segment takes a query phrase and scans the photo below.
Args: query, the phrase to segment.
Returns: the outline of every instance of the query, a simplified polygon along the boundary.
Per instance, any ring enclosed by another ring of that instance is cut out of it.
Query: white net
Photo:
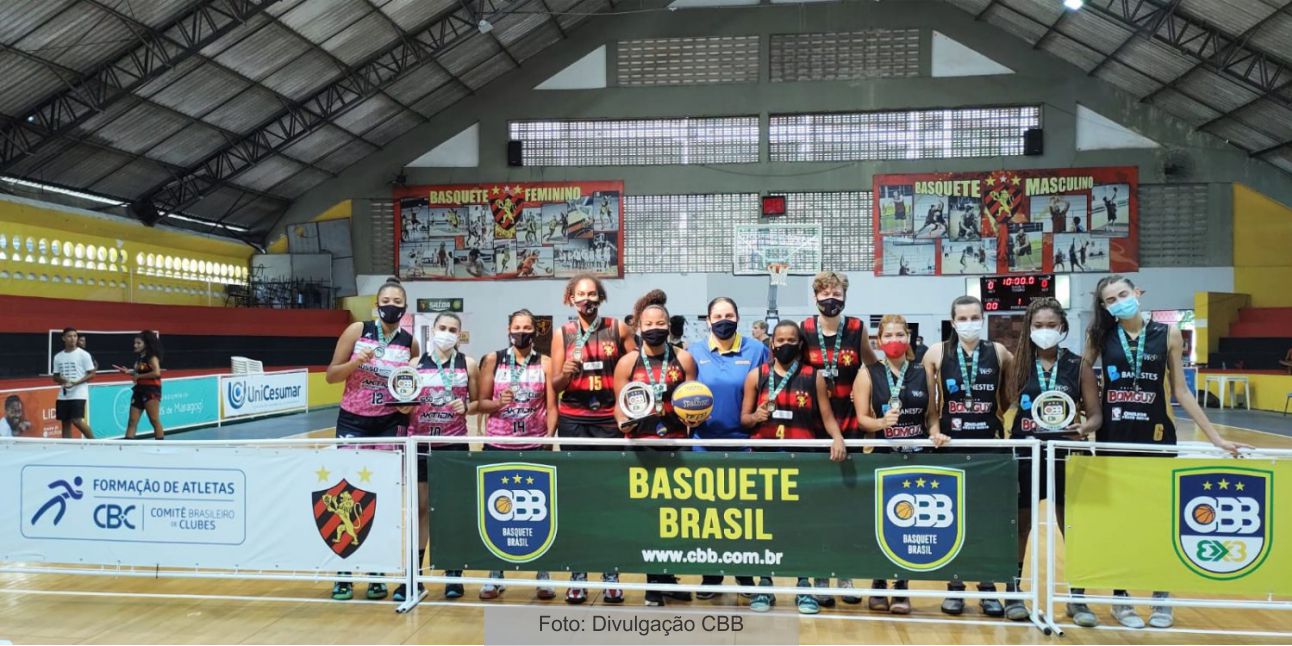
[[[815,224],[739,224],[735,226],[733,241],[733,273],[737,275],[757,275],[772,274],[771,265],[787,265],[784,271],[789,274],[810,275],[821,271],[822,226]]]
[[[767,269],[770,279],[770,285],[779,286],[786,286],[790,267],[788,263],[773,262],[767,265]]]

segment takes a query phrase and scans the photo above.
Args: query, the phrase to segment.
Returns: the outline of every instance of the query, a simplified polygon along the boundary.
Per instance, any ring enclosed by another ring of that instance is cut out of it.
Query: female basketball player
[[[478,403],[479,412],[487,414],[486,435],[492,437],[548,437],[554,433],[557,419],[554,391],[547,376],[551,369],[549,358],[538,353],[534,347],[535,329],[534,315],[528,310],[522,309],[510,314],[508,324],[509,348],[484,356],[480,366],[480,390],[482,397]],[[484,450],[547,450],[543,444],[486,444]],[[482,587],[478,597],[485,600],[498,598],[505,589],[499,585],[489,584]],[[541,586],[535,591],[539,599],[548,600],[555,597],[555,591],[549,586]],[[540,581],[551,579],[547,571],[539,571],[537,577]],[[491,571],[490,578],[503,578],[503,571]]]
[[[1086,358],[1090,363],[1100,359],[1106,377],[1102,405],[1103,423],[1096,433],[1096,441],[1107,442],[1175,445],[1177,440],[1165,383],[1169,379],[1173,388],[1171,393],[1198,427],[1214,445],[1236,455],[1245,445],[1229,441],[1221,437],[1189,391],[1184,378],[1182,358],[1183,339],[1177,328],[1146,320],[1140,309],[1139,297],[1144,293],[1121,275],[1110,275],[1100,280],[1095,291],[1094,316],[1087,334]],[[1112,606],[1112,614],[1124,627],[1141,628],[1146,625],[1130,605]],[[1162,629],[1174,625],[1171,606],[1154,606],[1147,625]],[[1155,598],[1167,598],[1168,592],[1153,592]],[[1129,596],[1125,590],[1114,590],[1114,596]]]
[[[775,361],[747,374],[742,403],[742,426],[752,428],[752,439],[773,440],[788,439],[793,440],[816,439],[818,428],[823,428],[833,441],[829,451],[831,461],[842,461],[847,457],[842,435],[834,416],[825,377],[805,360],[805,346],[799,326],[791,321],[780,321],[772,332],[772,354]],[[801,614],[818,614],[821,605],[813,595],[796,595],[796,604]],[[758,612],[767,612],[775,603],[774,595],[760,594],[754,597],[750,609]],[[798,579],[797,587],[807,587],[811,585],[805,576]],[[764,577],[759,585],[771,585],[770,578]]]
[[[412,357],[419,355],[418,345],[411,335],[398,327],[406,308],[406,293],[399,281],[392,276],[379,288],[376,300],[378,315],[377,320],[351,323],[339,338],[325,376],[328,383],[345,382],[336,425],[336,437],[394,437],[399,427],[407,423],[408,415],[385,404],[390,400],[387,383],[391,369],[409,364]],[[335,600],[348,600],[354,596],[351,582],[336,582],[332,594]],[[373,583],[367,587],[367,598],[380,599],[386,596],[385,584]]]
[[[670,317],[664,305],[666,297],[663,291],[655,289],[640,298],[634,308],[634,316],[642,342],[642,349],[628,352],[617,361],[614,381],[616,401],[624,385],[633,382],[641,382],[649,385],[654,395],[654,409],[635,424],[618,405],[614,410],[616,419],[625,435],[635,439],[667,438],[682,439],[688,436],[687,429],[673,411],[672,395],[677,385],[695,378],[696,366],[693,358],[686,350],[674,347],[670,342]],[[646,590],[645,601],[646,606],[662,606],[665,596],[689,602],[692,596],[689,592],[663,592],[656,590]],[[647,583],[678,583],[675,575],[646,574]]]
[[[598,317],[599,306],[607,301],[606,292],[600,279],[587,273],[572,278],[566,285],[564,303],[576,309],[578,318],[556,329],[553,334],[550,382],[554,390],[561,393],[558,405],[557,435],[561,437],[596,438],[622,438],[614,418],[614,372],[616,363],[625,353],[636,349],[632,329],[611,317]],[[567,603],[580,604],[587,600],[587,590],[583,588],[569,588],[565,598]],[[623,603],[623,594],[621,589],[607,589],[602,599],[608,603]],[[572,572],[571,581],[586,581],[586,572]],[[614,573],[603,573],[603,582],[617,582],[618,576]],[[619,447],[585,447],[570,448],[615,450]]]
[[[922,366],[915,363],[906,320],[900,315],[888,314],[879,323],[879,344],[887,360],[869,366],[857,374],[852,391],[853,401],[861,430],[890,440],[931,439],[937,447],[945,444],[948,438],[940,432],[936,409],[929,404],[936,385]],[[902,596],[889,598],[872,596],[867,604],[870,610],[890,612],[894,614],[909,614],[911,610],[909,598]],[[875,452],[892,451],[906,453],[920,452],[922,447],[903,447],[888,449],[880,446]],[[908,580],[895,580],[893,587],[894,591],[908,590]],[[886,580],[872,580],[872,588],[883,589],[887,587]]]
[[[1067,429],[1071,433],[1062,439],[1083,439],[1101,426],[1102,416],[1099,404],[1099,391],[1092,365],[1078,355],[1057,346],[1070,330],[1067,317],[1059,301],[1053,298],[1040,298],[1032,301],[1024,317],[1023,328],[1030,336],[1019,339],[1012,370],[1008,376],[1007,400],[1015,411],[1010,436],[1014,439],[1036,438],[1037,425],[1032,416],[1033,402],[1043,392],[1057,390],[1070,396],[1084,415],[1078,415]],[[1018,548],[1019,568],[1017,576],[1021,578],[1031,520],[1031,459],[1026,453],[1018,458]],[[1055,475],[1055,492],[1047,493],[1044,474],[1041,480],[1040,498],[1049,500],[1061,530],[1064,526],[1065,469],[1059,468]],[[1067,614],[1080,626],[1094,626],[1099,622],[1086,603],[1067,604]],[[1005,617],[1017,621],[1027,620],[1029,613],[1022,601],[1010,600],[1004,606]],[[1066,451],[1057,456],[1061,464],[1066,463]],[[1017,591],[1016,583],[1010,582],[1006,591]],[[1073,595],[1083,594],[1083,589],[1072,588]],[[1039,439],[1048,440],[1054,436],[1042,435]]]
[[[870,345],[867,326],[860,318],[842,316],[848,289],[848,277],[829,270],[815,275],[812,286],[815,301],[820,315],[807,318],[801,323],[806,349],[805,360],[825,378],[831,408],[845,439],[859,439],[856,411],[851,401],[853,383],[862,367],[877,362]],[[816,598],[820,605],[831,608],[835,605],[834,596],[822,595]],[[829,578],[818,578],[815,582],[817,587],[829,587]],[[840,588],[852,588],[851,579],[838,579]],[[844,596],[844,602],[859,603],[860,597]],[[824,435],[818,432],[818,439],[824,439]]]
[[[707,421],[694,430],[693,437],[700,439],[747,439],[750,431],[741,425],[741,404],[746,376],[768,362],[769,347],[755,338],[746,339],[738,333],[739,315],[736,303],[728,297],[717,297],[708,303],[707,316],[710,332],[708,343],[692,347],[691,351],[697,365],[697,380],[707,386],[713,394],[713,409]],[[701,585],[720,585],[724,579],[722,575],[704,575]],[[736,578],[738,584],[753,586],[753,577],[741,576]],[[707,600],[717,595],[711,592],[697,592],[696,599]],[[766,322],[754,321],[755,334],[760,322],[765,335]],[[705,447],[695,446],[694,451],[705,451]]]
[[[924,368],[939,388],[939,429],[951,439],[997,439],[1003,436],[1002,406],[1003,376],[1011,368],[1012,355],[1001,343],[980,343],[984,322],[982,303],[976,297],[962,296],[953,301],[951,311],[954,329],[952,339],[931,348],[924,358]],[[943,601],[941,609],[945,614],[960,615],[964,608],[964,599],[951,597]],[[1003,616],[1004,610],[999,600],[985,599],[980,602],[981,611],[990,616]],[[960,591],[965,589],[962,582],[948,583],[948,591]],[[995,591],[995,585],[991,583],[979,583],[979,591]]]
[[[377,291],[377,319],[351,323],[336,342],[326,376],[328,384],[345,381],[345,389],[341,391],[341,408],[336,417],[336,438],[367,438],[394,437],[400,426],[408,423],[408,415],[386,405],[390,396],[385,380],[395,368],[407,365],[417,354],[417,343],[410,334],[399,327],[408,298],[398,279],[388,278]],[[354,588],[348,581],[338,581],[332,588],[332,597],[341,601],[354,597]],[[367,597],[371,599],[386,598],[386,584],[369,583]]]
[[[160,341],[155,332],[145,330],[134,337],[133,348],[137,356],[134,368],[128,368],[119,365],[114,366],[118,371],[131,376],[134,383],[130,404],[125,439],[134,439],[141,414],[146,413],[153,428],[153,438],[161,441],[164,437],[164,431],[160,420],[159,407],[162,394],[160,361],[163,353]]]
[[[413,436],[432,437],[465,437],[468,433],[466,417],[476,412],[477,405],[479,373],[476,360],[457,351],[461,330],[461,321],[457,315],[445,312],[437,315],[432,324],[431,348],[414,364],[420,375],[420,381],[423,385],[417,399],[419,403],[411,412],[408,434]],[[427,469],[427,444],[418,443],[418,459],[419,527],[427,527],[428,510]],[[467,451],[469,446],[464,443],[446,443],[430,442],[429,449],[437,451]],[[445,597],[451,599],[460,598],[464,592],[462,584],[452,583],[445,586]],[[395,600],[402,600],[405,590],[403,584],[395,592]],[[445,576],[461,576],[461,570],[446,571]]]

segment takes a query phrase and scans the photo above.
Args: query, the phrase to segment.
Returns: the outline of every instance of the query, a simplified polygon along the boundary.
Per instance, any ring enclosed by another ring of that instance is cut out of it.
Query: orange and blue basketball
[[[708,419],[713,409],[713,394],[707,386],[697,381],[689,381],[679,385],[674,391],[672,397],[673,409],[678,418],[688,426],[697,426]]]

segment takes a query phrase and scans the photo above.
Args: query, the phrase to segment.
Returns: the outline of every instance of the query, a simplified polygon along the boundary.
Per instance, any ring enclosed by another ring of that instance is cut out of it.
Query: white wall
[[[406,281],[411,311],[417,298],[463,298],[471,340],[463,349],[473,357],[504,347],[506,340],[506,316],[522,306],[542,315],[552,315],[557,325],[568,319],[573,310],[561,304],[565,281],[537,280],[533,281]],[[704,314],[709,300],[720,295],[733,298],[741,307],[743,333],[766,312],[768,280],[764,277],[739,277],[728,274],[634,274],[622,280],[606,281],[609,299],[603,314],[621,317],[628,313],[637,297],[656,286],[668,292],[670,312],[689,316]],[[927,343],[937,339],[941,321],[948,318],[950,301],[965,293],[965,277],[884,277],[851,272],[847,315],[902,313],[913,323],[919,323]],[[1192,309],[1195,291],[1233,291],[1233,268],[1175,268],[1147,269],[1129,275],[1146,293],[1142,301],[1145,309]],[[1100,274],[1071,274],[1071,305],[1068,317],[1075,329],[1063,346],[1080,351],[1080,333],[1090,321],[1092,294]],[[815,312],[808,276],[791,276],[787,286],[779,290],[779,309],[782,318],[800,319]],[[359,294],[373,294],[386,276],[362,275],[358,279]]]

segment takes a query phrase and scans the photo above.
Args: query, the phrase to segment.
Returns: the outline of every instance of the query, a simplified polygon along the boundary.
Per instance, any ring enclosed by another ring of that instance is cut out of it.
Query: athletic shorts
[[[1066,460],[1071,453],[1066,450],[1059,450],[1056,454],[1055,491],[1053,496],[1049,495],[1046,471],[1045,448],[1041,452],[1042,457],[1039,475],[1039,500],[1049,500],[1053,506],[1063,506],[1066,486]],[[1031,474],[1031,462],[1030,455],[1023,454],[1017,459],[1018,469],[1018,505],[1020,509],[1030,508],[1032,487]]]
[[[73,399],[61,400],[56,400],[56,419],[60,421],[70,421],[85,418],[86,403],[86,399]]]
[[[428,445],[419,445],[424,448],[417,455],[417,482],[422,483],[427,482],[428,474],[428,455],[425,448]],[[448,444],[430,449],[431,452],[451,451],[462,452],[469,450],[469,445],[464,443]]]
[[[569,418],[562,417],[558,421],[556,437],[587,438],[621,438],[625,436],[621,433],[612,421],[610,424],[588,424],[575,421]],[[567,447],[563,446],[561,450],[588,450],[619,451],[624,449],[624,447],[609,445],[602,446],[580,445],[575,445]]]
[[[131,407],[139,409],[145,409],[148,402],[155,400],[160,400],[162,396],[162,391],[161,386],[141,385],[135,385],[132,390]]]
[[[336,438],[346,438],[395,437],[399,427],[407,424],[408,416],[402,413],[394,412],[386,415],[369,417],[355,414],[341,409],[338,415],[336,426]]]

